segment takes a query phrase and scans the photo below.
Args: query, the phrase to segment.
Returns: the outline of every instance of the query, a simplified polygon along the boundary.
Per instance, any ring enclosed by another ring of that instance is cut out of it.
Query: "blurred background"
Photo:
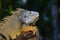
[[[36,11],[39,12],[39,16],[40,14],[39,19],[36,23],[37,27],[39,28],[40,36],[41,40],[60,40],[59,37],[60,39],[60,33],[59,35],[60,31],[60,22],[59,24],[60,20],[59,22],[60,18],[58,21],[58,16],[60,16],[60,6],[59,5],[60,5],[58,1],[56,0],[0,0],[0,19],[1,19],[7,16],[12,15],[11,11],[12,11],[16,10],[16,8],[22,8],[28,10]],[[57,4],[58,3],[58,6]]]

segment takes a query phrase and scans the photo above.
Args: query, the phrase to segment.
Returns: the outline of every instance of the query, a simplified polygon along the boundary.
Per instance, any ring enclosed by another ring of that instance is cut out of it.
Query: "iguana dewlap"
[[[20,34],[21,26],[22,23],[28,24],[38,21],[35,19],[39,17],[39,16],[38,12],[30,11],[22,9],[19,9],[17,10],[11,13],[14,13],[12,15],[2,19],[5,21],[1,21],[0,24],[0,34],[4,35],[7,39],[7,40],[11,40],[8,38],[12,37],[10,38],[15,39],[17,35],[18,36]]]

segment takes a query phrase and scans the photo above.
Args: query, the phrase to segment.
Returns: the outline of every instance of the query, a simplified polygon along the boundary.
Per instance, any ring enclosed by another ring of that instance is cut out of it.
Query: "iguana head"
[[[19,16],[20,21],[26,24],[30,24],[36,22],[37,21],[39,17],[39,13],[34,11],[23,10],[21,14]]]

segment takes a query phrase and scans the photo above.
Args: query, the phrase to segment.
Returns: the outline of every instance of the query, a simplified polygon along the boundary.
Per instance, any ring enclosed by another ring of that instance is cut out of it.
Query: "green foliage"
[[[10,14],[8,15],[12,15],[11,11],[13,11],[13,10],[12,6],[9,6],[8,10],[7,8],[7,12]]]
[[[11,11],[13,11],[12,4],[12,0],[0,0],[0,19],[1,19],[7,16],[12,15]]]

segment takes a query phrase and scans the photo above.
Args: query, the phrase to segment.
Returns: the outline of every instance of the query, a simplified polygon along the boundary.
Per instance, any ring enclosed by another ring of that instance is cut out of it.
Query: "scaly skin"
[[[21,25],[21,24],[18,19],[17,15],[13,15],[11,16],[7,18],[7,17],[3,19],[5,19],[3,23],[1,21],[0,24],[0,34],[3,34],[7,39],[8,40],[9,40],[9,36],[11,36],[12,39],[16,38],[16,34],[17,36],[20,32],[20,29],[19,29]]]

